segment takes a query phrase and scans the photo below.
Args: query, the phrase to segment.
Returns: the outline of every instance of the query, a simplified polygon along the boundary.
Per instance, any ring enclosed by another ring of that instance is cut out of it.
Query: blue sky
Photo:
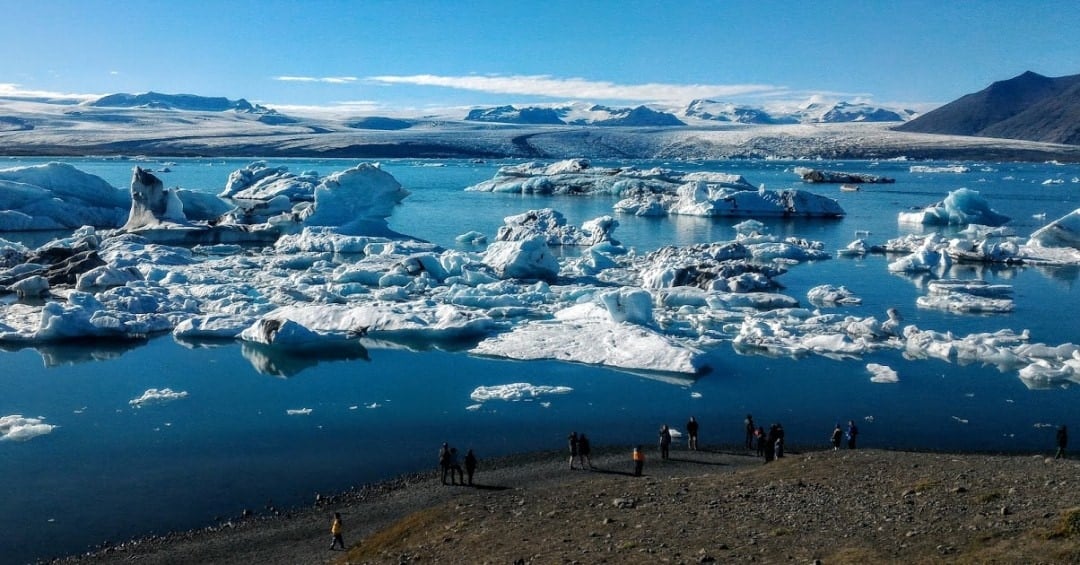
[[[198,0],[0,0],[5,53],[0,58],[0,93],[29,92],[88,94],[155,91],[244,98],[276,106],[346,106],[375,113],[440,107],[581,100],[626,106],[654,102],[677,104],[701,97],[751,103],[807,99],[810,95],[912,105],[942,103],[1029,69],[1050,76],[1080,73],[1080,11],[1075,1],[826,1],[810,2],[586,1],[362,1],[280,0],[203,2]]]

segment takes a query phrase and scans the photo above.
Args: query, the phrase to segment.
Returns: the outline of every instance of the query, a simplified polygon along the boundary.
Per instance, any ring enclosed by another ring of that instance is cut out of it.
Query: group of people
[[[581,469],[591,469],[595,468],[591,461],[591,445],[589,440],[584,433],[571,432],[568,437],[568,445],[570,453],[569,466],[571,470],[575,469],[574,463],[577,459]]]
[[[473,477],[478,465],[478,461],[472,449],[467,450],[464,460],[464,470],[460,462],[457,449],[444,442],[440,449],[438,458],[442,484],[456,484],[473,486]],[[450,483],[446,483],[448,473],[450,477]]]
[[[757,455],[763,457],[766,463],[784,457],[784,429],[780,423],[772,424],[768,432],[761,426],[756,426],[751,414],[747,414],[744,422],[746,450],[756,449]],[[459,462],[457,449],[444,442],[439,451],[439,462],[442,484],[452,484],[473,485],[473,477],[478,465],[478,461],[472,449],[467,450],[464,460],[464,469]],[[570,454],[569,467],[575,469],[575,459],[582,469],[594,469],[591,459],[591,443],[584,433],[571,432],[568,437]],[[833,450],[839,450],[842,441],[846,436],[848,449],[856,449],[859,430],[853,419],[849,420],[846,433],[838,422],[829,437]],[[659,452],[662,460],[668,460],[672,441],[672,431],[665,423],[659,430]],[[340,513],[335,512],[331,522],[332,541],[330,549],[345,548],[342,536],[342,521]],[[698,450],[699,423],[692,415],[686,425],[689,450]],[[634,476],[642,476],[646,457],[641,445],[633,447],[631,458],[634,466]],[[1067,427],[1061,424],[1056,433],[1057,450],[1055,458],[1064,458],[1068,440]],[[446,483],[449,474],[451,483]]]

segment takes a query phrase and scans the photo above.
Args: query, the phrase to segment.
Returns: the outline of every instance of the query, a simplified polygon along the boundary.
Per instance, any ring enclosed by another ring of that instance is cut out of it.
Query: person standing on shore
[[[695,418],[692,415],[686,425],[686,428],[689,439],[688,440],[688,449],[697,451],[698,447],[698,435],[699,425]]]
[[[582,469],[585,469],[587,464],[589,469],[593,469],[590,456],[591,454],[591,446],[589,441],[585,434],[583,433],[578,436],[578,454]]]
[[[848,449],[856,449],[856,442],[859,431],[853,420],[849,420],[847,433],[848,443]]]
[[[439,452],[439,465],[441,472],[441,479],[443,485],[447,484],[447,475],[450,470],[450,449],[448,443],[444,442]]]
[[[339,512],[335,512],[331,524],[332,544],[331,542],[330,550],[334,550],[339,545],[342,550],[346,550],[342,535],[342,520]]]
[[[1058,429],[1056,435],[1057,453],[1056,451],[1055,459],[1066,458],[1066,450],[1068,439],[1067,427],[1063,424]]]
[[[785,439],[785,433],[782,424],[778,423],[776,424],[777,432],[776,457],[780,458],[784,457]]]
[[[745,448],[749,450],[754,448],[754,436],[756,430],[752,415],[748,413],[744,421],[745,437]]]
[[[450,448],[449,463],[451,478],[451,484],[457,484],[464,485],[464,474],[459,461],[458,452],[456,448]],[[455,482],[455,477],[457,477],[457,482]]]
[[[640,446],[635,446],[632,455],[632,459],[634,463],[634,476],[642,476],[643,468],[645,461],[645,455]]]
[[[840,423],[838,422],[835,427],[832,433],[831,438],[831,443],[834,451],[839,450],[840,445],[843,433]]]
[[[764,430],[763,426],[758,426],[754,434],[756,441],[756,456],[764,456],[764,454],[767,438],[766,434]]]
[[[668,426],[664,423],[659,432],[659,447],[662,460],[667,460],[669,457],[669,453],[672,437]]]
[[[774,423],[770,428],[766,437],[766,443],[764,451],[764,458],[766,463],[770,462],[775,458],[777,437],[777,427]]]
[[[574,468],[574,463],[575,459],[579,459],[579,440],[576,432],[572,432],[568,437],[568,445],[570,452],[569,467],[572,471]]]
[[[465,470],[469,486],[473,486],[473,476],[478,465],[478,461],[472,449],[469,449],[465,457],[464,462]]]

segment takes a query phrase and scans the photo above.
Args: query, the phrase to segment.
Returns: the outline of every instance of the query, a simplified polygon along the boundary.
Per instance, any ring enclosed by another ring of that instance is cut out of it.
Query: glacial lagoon
[[[432,467],[440,443],[475,449],[481,459],[522,451],[562,448],[569,431],[587,432],[596,444],[652,443],[660,423],[680,429],[691,414],[702,423],[702,444],[732,446],[740,441],[742,418],[750,412],[760,424],[781,422],[794,446],[824,446],[834,423],[855,419],[867,447],[1044,453],[1052,449],[1054,428],[1074,417],[1079,388],[1066,382],[1038,388],[992,365],[918,358],[899,350],[883,350],[851,359],[811,355],[795,358],[738,353],[726,342],[709,353],[710,370],[700,375],[634,372],[556,361],[508,361],[467,354],[477,341],[360,340],[363,347],[322,355],[277,355],[232,341],[183,342],[165,334],[136,342],[51,344],[37,347],[5,345],[0,383],[0,416],[19,414],[57,427],[27,441],[0,441],[0,562],[15,563],[81,551],[104,541],[211,524],[253,510],[310,503],[319,494]],[[802,188],[837,199],[848,215],[838,220],[761,220],[771,235],[822,241],[833,259],[788,265],[780,291],[808,307],[807,290],[821,284],[844,285],[862,298],[862,304],[821,310],[884,319],[887,308],[897,308],[905,324],[958,336],[1002,330],[1029,331],[1031,343],[1080,343],[1079,267],[958,264],[939,276],[1013,285],[1014,312],[974,316],[916,307],[932,276],[889,273],[890,256],[838,257],[834,254],[859,236],[876,245],[908,234],[936,230],[947,236],[960,229],[899,225],[898,213],[937,202],[959,187],[979,191],[992,208],[1013,218],[1007,225],[1021,237],[1080,207],[1080,167],[1075,165],[1004,163],[847,162],[727,161],[701,163],[649,161],[634,166],[736,173],[771,189]],[[484,248],[456,243],[456,236],[475,229],[492,240],[504,217],[539,208],[556,208],[574,225],[612,212],[616,197],[552,196],[465,192],[463,188],[491,178],[502,162],[383,160],[381,166],[412,192],[388,219],[391,229],[450,248],[479,252]],[[219,193],[230,173],[251,159],[84,159],[64,161],[125,188],[135,164],[156,170],[167,186]],[[738,219],[679,216],[656,218],[619,215],[614,237],[643,254],[663,246],[733,240]],[[804,185],[793,171],[798,165],[895,177],[897,182],[846,193],[833,184]],[[566,393],[479,402],[470,397],[477,387],[520,382],[573,389]],[[356,165],[354,160],[270,160],[293,171],[315,170],[324,175]],[[186,391],[184,398],[139,406],[130,404],[148,389]],[[884,364],[899,373],[898,383],[872,383],[866,364]],[[58,234],[4,234],[34,246]],[[46,159],[8,159],[4,167],[43,163]],[[598,167],[630,164],[595,161]]]

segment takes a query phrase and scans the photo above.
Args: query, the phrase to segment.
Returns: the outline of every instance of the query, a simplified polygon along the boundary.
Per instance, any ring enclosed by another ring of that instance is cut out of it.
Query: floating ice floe
[[[130,200],[125,192],[112,186],[98,176],[86,173],[70,165],[61,163],[50,163],[41,165],[11,168],[0,170],[0,231],[21,231],[74,229],[87,225],[113,229],[123,224],[127,216]]]
[[[869,363],[866,367],[871,374],[871,382],[878,383],[895,383],[900,382],[896,371],[889,367],[881,364]]]
[[[524,360],[551,359],[645,371],[697,374],[705,367],[703,352],[646,326],[628,321],[616,321],[621,317],[641,318],[643,313],[638,311],[636,316],[609,304],[603,305],[592,301],[557,311],[553,319],[522,322],[510,331],[484,340],[469,352],[474,354]]]
[[[990,285],[981,281],[967,281],[945,280],[928,282],[929,295],[917,297],[916,304],[921,308],[934,309],[960,313],[1006,313],[1014,311],[1014,302],[1010,296],[1012,289],[1009,285]]]
[[[869,174],[818,170],[804,167],[794,167],[795,174],[799,175],[804,182],[811,183],[858,184],[894,183],[895,179]]]
[[[940,272],[947,271],[952,262],[949,255],[944,252],[944,247],[934,234],[924,239],[922,245],[911,254],[891,262],[887,267],[890,272],[907,273]]]
[[[470,398],[475,402],[481,403],[492,400],[514,401],[537,398],[542,396],[567,394],[573,391],[571,387],[561,386],[533,385],[529,383],[511,383],[502,385],[484,386],[479,386],[470,394]]]
[[[302,408],[298,409],[286,409],[286,415],[310,415],[314,410],[310,408]]]
[[[152,388],[147,390],[139,397],[129,401],[129,405],[138,408],[152,404],[157,404],[169,402],[185,398],[189,395],[187,391],[174,391],[170,388],[166,388],[160,389]]]
[[[466,188],[468,191],[585,195],[602,194],[620,196],[631,192],[654,193],[672,193],[679,186],[692,181],[702,181],[715,185],[724,185],[749,190],[755,190],[742,176],[723,173],[693,172],[689,173],[660,168],[642,170],[635,167],[605,168],[593,167],[588,159],[571,159],[549,164],[533,162],[501,167],[492,179]]]
[[[960,165],[935,166],[925,165],[913,165],[909,167],[909,172],[914,173],[946,173],[961,174],[970,172],[970,168],[966,166]]]
[[[862,299],[858,297],[844,286],[837,287],[832,285],[819,285],[809,290],[807,294],[808,301],[816,305],[830,306],[845,305],[856,305],[862,303]]]
[[[1080,263],[1080,209],[1077,209],[1037,230],[1032,234],[1023,249],[1023,253],[1028,260],[1034,262],[1075,264]]]
[[[702,180],[681,185],[674,193],[641,193],[633,194],[615,204],[615,212],[642,216],[681,215],[708,217],[793,217],[838,218],[846,215],[841,206],[833,199],[798,189],[777,190],[756,189],[739,186],[713,185]]]
[[[618,221],[609,216],[605,216],[588,221],[579,228],[567,224],[564,216],[559,212],[549,208],[530,210],[521,214],[506,217],[495,238],[497,242],[526,240],[538,236],[545,236],[547,245],[556,246],[590,246],[602,243],[619,244],[612,237],[612,233],[618,225]]]
[[[455,239],[456,242],[464,244],[475,245],[482,245],[487,243],[487,236],[480,232],[474,230],[458,235]]]
[[[976,191],[964,188],[960,188],[952,192],[942,201],[917,211],[909,212],[901,212],[898,217],[898,221],[903,224],[930,225],[957,225],[978,224],[988,226],[999,226],[1008,222],[1010,218],[991,209],[985,199]]]
[[[51,433],[57,426],[44,423],[43,418],[27,418],[17,414],[0,417],[0,441],[27,441],[36,437]]]

